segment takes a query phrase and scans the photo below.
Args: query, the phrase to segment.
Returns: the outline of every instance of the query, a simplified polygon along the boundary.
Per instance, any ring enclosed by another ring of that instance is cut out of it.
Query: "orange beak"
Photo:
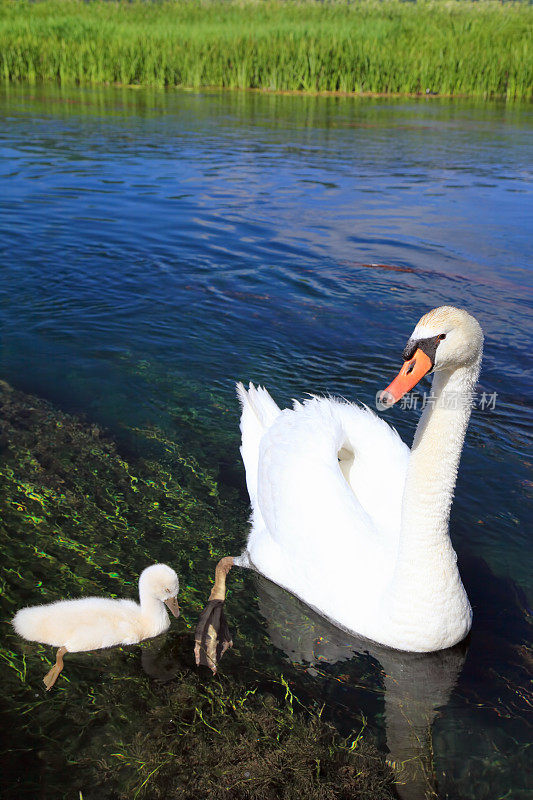
[[[381,394],[379,400],[384,406],[388,407],[400,400],[402,396],[411,390],[421,379],[425,375],[432,369],[433,365],[431,359],[421,349],[417,349],[411,359],[405,362],[397,376]]]

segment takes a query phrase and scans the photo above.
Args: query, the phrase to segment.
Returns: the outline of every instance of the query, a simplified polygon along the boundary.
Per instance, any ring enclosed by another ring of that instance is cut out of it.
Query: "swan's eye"
[[[445,339],[446,339],[446,334],[442,334],[438,336],[438,340],[441,341]]]

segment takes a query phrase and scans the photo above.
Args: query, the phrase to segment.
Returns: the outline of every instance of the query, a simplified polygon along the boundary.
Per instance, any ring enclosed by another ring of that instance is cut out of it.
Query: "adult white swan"
[[[419,320],[404,350],[402,370],[380,397],[384,406],[394,404],[426,374],[434,371],[432,392],[419,421],[411,450],[402,442],[396,431],[367,408],[328,398],[315,397],[282,412],[265,389],[236,387],[242,406],[242,454],[252,509],[252,523],[246,550],[239,558],[223,558],[217,567],[215,586],[196,632],[196,659],[216,670],[216,661],[231,643],[223,615],[226,574],[232,565],[251,567],[288,590],[338,626],[392,648],[424,653],[450,647],[466,636],[471,626],[472,610],[457,568],[457,558],[449,537],[448,523],[460,456],[482,358],[483,334],[479,323],[463,310],[444,305],[428,313]]]

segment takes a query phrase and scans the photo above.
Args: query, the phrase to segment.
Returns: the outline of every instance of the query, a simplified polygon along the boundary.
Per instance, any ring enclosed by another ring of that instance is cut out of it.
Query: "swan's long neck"
[[[473,365],[450,372],[436,372],[431,395],[417,427],[411,451],[402,505],[401,531],[395,572],[389,596],[395,616],[411,620],[415,628],[423,618],[427,627],[433,618],[435,636],[451,637],[457,641],[465,635],[470,626],[471,610],[457,569],[456,558],[449,536],[448,523],[462,447],[471,411],[473,392],[479,374],[481,357]],[[453,633],[449,629],[454,620],[465,616],[466,631]]]

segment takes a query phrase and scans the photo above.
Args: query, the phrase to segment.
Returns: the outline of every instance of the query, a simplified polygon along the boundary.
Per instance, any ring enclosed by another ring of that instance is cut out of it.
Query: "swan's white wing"
[[[258,470],[258,501],[265,523],[276,540],[286,539],[281,529],[295,526],[309,515],[308,523],[315,528],[314,520],[319,519],[340,531],[353,529],[355,538],[372,537],[394,538],[399,532],[402,500],[406,471],[410,452],[395,430],[367,408],[332,399],[314,398],[303,404],[295,403],[295,409],[282,412],[260,440]]]
[[[335,597],[335,580],[345,587],[357,580],[359,592],[364,590],[373,595],[378,591],[393,565],[400,523],[401,499],[409,451],[392,429],[369,410],[333,400],[315,398],[280,413],[260,439],[257,482],[257,504],[265,527],[262,531],[255,523],[248,545],[251,561],[261,572],[340,622],[347,599],[341,592]],[[344,476],[339,461],[339,452],[349,463]]]
[[[335,402],[335,415],[340,421],[346,438],[340,453],[340,466],[355,495],[372,520],[375,527],[389,550],[397,541],[400,531],[402,502],[410,451],[394,429],[366,407],[361,408],[345,402],[319,401],[320,402]]]

